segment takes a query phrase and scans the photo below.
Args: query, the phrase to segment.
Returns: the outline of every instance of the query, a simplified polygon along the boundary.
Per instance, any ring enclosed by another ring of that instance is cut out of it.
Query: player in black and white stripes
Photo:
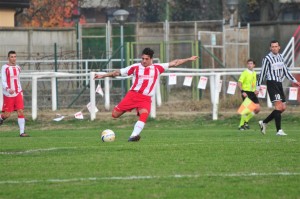
[[[282,136],[287,135],[281,128],[281,113],[285,111],[286,107],[286,102],[284,93],[282,83],[285,77],[297,84],[299,87],[300,84],[293,76],[290,72],[285,64],[284,58],[279,52],[280,48],[280,44],[277,40],[273,40],[270,44],[270,53],[263,58],[261,72],[257,82],[257,90],[260,91],[260,86],[264,79],[266,79],[268,93],[272,103],[274,103],[275,109],[268,117],[263,120],[259,121],[260,128],[262,133],[265,134],[266,132],[266,127],[267,123],[271,121],[274,117],[277,131],[276,135]]]

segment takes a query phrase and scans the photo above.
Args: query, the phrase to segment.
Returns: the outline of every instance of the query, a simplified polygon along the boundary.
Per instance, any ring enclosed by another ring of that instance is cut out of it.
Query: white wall
[[[36,29],[14,28],[2,28],[0,31],[0,54],[1,60],[6,60],[7,54],[9,50],[16,50],[19,60],[30,59],[35,59],[35,58],[39,52],[39,56],[52,56],[53,60],[54,48],[54,43],[57,43],[58,52],[63,51],[65,52],[76,51],[76,33],[75,29],[71,28],[65,29]]]

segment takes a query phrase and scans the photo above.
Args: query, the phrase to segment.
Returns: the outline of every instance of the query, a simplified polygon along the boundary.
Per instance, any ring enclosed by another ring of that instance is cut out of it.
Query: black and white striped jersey
[[[278,82],[282,82],[286,76],[289,80],[290,80],[294,82],[298,82],[297,81],[290,72],[285,63],[284,60],[283,56],[280,54],[279,53],[276,55],[271,52],[267,55],[266,55],[262,62],[261,72],[257,81],[257,90],[259,90],[259,87],[265,78],[267,80],[272,80]]]

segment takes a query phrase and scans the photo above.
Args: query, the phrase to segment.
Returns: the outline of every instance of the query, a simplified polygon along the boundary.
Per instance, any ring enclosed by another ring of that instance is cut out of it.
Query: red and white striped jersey
[[[17,96],[18,93],[22,92],[22,88],[21,86],[19,74],[20,74],[21,70],[20,66],[16,65],[15,66],[11,66],[7,64],[6,64],[2,66],[1,73],[1,77],[3,94],[8,97],[13,97]],[[9,94],[8,89],[11,89],[15,91],[14,94]]]
[[[152,96],[154,93],[157,82],[158,76],[162,73],[167,69],[169,68],[169,63],[155,64],[153,64],[147,67],[145,67],[140,63],[136,64],[134,64],[120,70],[122,76],[128,76],[133,75],[133,83],[130,89],[130,90],[135,91],[144,95],[148,96]]]

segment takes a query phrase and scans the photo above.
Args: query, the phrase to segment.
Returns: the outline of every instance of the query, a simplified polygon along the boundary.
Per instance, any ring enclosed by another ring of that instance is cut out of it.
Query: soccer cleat
[[[130,136],[128,140],[128,142],[136,142],[140,140],[141,136],[139,135],[135,136]]]
[[[286,136],[288,134],[284,133],[284,131],[280,129],[276,134],[276,135],[281,136]]]
[[[0,127],[2,125],[4,120],[1,118],[0,119]]]
[[[25,133],[23,133],[19,135],[21,136],[19,137],[31,137],[27,134]]]
[[[240,126],[238,129],[238,130],[242,131],[246,130],[244,126]]]
[[[250,129],[250,125],[249,127],[248,122],[245,122],[244,125],[245,130],[248,129]]]
[[[262,134],[266,134],[266,124],[262,122],[264,121],[260,120],[259,123],[259,124],[261,131]]]

